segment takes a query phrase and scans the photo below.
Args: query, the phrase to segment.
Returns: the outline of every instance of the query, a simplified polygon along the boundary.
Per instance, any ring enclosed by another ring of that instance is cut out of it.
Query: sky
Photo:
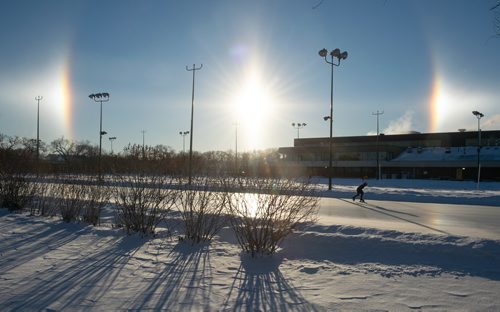
[[[322,119],[330,113],[330,82],[331,66],[317,54],[320,49],[348,51],[348,58],[334,68],[333,136],[352,136],[376,133],[376,116],[372,114],[379,111],[380,131],[386,133],[458,131],[458,129],[477,130],[477,119],[470,112],[476,109],[484,114],[480,124],[483,130],[500,130],[500,36],[495,37],[494,11],[490,10],[498,1],[441,0],[437,1],[356,0],[350,1],[325,0],[223,1],[123,1],[3,0],[0,7],[0,134],[36,138],[37,104],[35,97],[40,96],[40,139],[46,142],[62,137],[99,144],[100,105],[87,96],[93,93],[109,92],[109,102],[103,103],[103,150],[110,151],[109,137],[117,137],[112,146],[116,153],[129,143],[169,146],[178,151],[189,148],[189,136],[182,137],[179,132],[190,131],[193,83],[193,72],[185,69],[202,67],[195,74],[193,125],[193,151],[223,150],[251,151],[292,145],[298,133],[291,123],[307,123],[300,131],[300,138],[329,136],[329,123]]]

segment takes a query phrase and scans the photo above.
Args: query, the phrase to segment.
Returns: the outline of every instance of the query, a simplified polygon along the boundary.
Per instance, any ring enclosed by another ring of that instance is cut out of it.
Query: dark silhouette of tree
[[[14,173],[29,172],[33,170],[36,157],[36,140],[15,136],[8,136],[0,133],[0,172],[10,172]]]
[[[317,8],[322,4],[324,0],[319,0],[319,2],[315,4],[312,8],[312,9],[316,9]]]
[[[495,35],[493,36],[500,37],[500,2],[497,3],[497,4],[493,6],[490,10],[493,12],[494,16],[494,27]]]
[[[51,161],[63,171],[75,173],[89,173],[94,171],[97,166],[98,152],[98,147],[93,145],[88,141],[76,142],[62,137],[55,140],[50,143],[50,151],[57,157],[49,157]],[[60,168],[62,164],[63,168]]]

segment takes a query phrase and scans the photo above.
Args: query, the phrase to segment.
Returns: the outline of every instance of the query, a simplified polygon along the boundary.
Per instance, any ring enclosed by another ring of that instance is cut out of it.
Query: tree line
[[[82,141],[75,141],[62,137],[47,143],[40,140],[37,154],[37,143],[36,139],[5,135],[0,133],[0,172],[8,173],[41,174],[94,174],[98,172],[99,154],[99,147],[86,140]],[[166,145],[144,145],[130,143],[117,153],[110,153],[103,151],[101,158],[101,169],[103,174],[142,173],[150,173],[181,176],[187,175],[189,158],[188,153],[178,152]],[[225,175],[263,177],[278,177],[277,161],[280,156],[275,148],[270,150],[239,153],[237,160],[233,151],[221,151],[193,152],[192,163],[192,169],[193,175],[206,176],[218,176]]]

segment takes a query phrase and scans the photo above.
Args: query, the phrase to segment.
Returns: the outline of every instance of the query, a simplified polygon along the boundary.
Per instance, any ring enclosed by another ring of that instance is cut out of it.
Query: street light
[[[379,112],[378,109],[376,112],[372,112],[372,115],[376,115],[377,119],[377,136],[376,140],[377,158],[377,180],[380,180],[381,178],[381,172],[379,152],[379,135],[380,137],[379,128],[379,116],[385,113],[384,112],[384,111]]]
[[[116,140],[116,137],[109,137],[109,139],[111,147],[111,154],[113,154],[113,141]]]
[[[481,139],[480,119],[485,115],[477,111],[472,111],[472,114],[477,117],[478,123],[478,138],[477,157],[477,188],[479,188],[480,178],[480,172],[481,168],[480,161]]]
[[[185,132],[180,131],[179,133],[183,138],[183,153],[185,153],[185,136],[191,132],[187,131],[183,131]]]
[[[99,138],[100,136],[99,143],[99,148],[98,169],[98,176],[100,182],[102,180],[101,173],[101,165],[102,143],[102,136],[108,133],[102,130],[102,103],[104,102],[108,102],[110,97],[109,93],[105,92],[104,93],[100,93],[90,94],[89,97],[90,98],[96,102],[100,102],[100,119]]]
[[[304,123],[294,123],[290,124],[296,129],[297,129],[297,139],[301,138],[300,137],[300,129],[306,126],[308,124]]]
[[[193,72],[192,85],[192,96],[191,115],[190,136],[190,148],[189,157],[188,180],[188,184],[191,185],[192,177],[192,154],[193,132],[193,128],[194,106],[194,101],[195,79],[195,73],[197,70],[201,70],[203,66],[203,64],[199,65],[201,66],[196,68],[194,63],[191,69],[189,69],[186,65],[186,69],[187,71],[191,71]]]
[[[36,151],[37,163],[37,173],[39,169],[39,147],[40,143],[39,134],[39,105],[40,101],[44,98],[42,96],[38,96],[34,98],[37,102],[37,138],[36,145],[37,153]]]
[[[145,159],[145,136],[146,130],[141,130],[142,134],[142,158]]]
[[[235,125],[235,173],[237,177],[239,175],[238,158],[238,122],[236,122]]]
[[[319,55],[324,58],[325,62],[331,65],[331,80],[330,115],[324,117],[324,121],[329,120],[330,128],[329,153],[329,190],[333,189],[332,188],[332,160],[333,154],[332,150],[333,124],[333,66],[339,66],[341,60],[345,60],[349,54],[345,51],[340,53],[340,49],[336,48],[328,54],[332,57],[330,62],[327,58],[328,52],[325,48],[319,51]],[[336,58],[338,62],[334,63],[334,58]]]

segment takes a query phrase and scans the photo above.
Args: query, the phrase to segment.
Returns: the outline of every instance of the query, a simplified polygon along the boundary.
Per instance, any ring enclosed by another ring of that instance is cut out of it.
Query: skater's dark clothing
[[[360,201],[363,202],[364,202],[363,195],[364,197],[364,193],[363,189],[367,186],[367,183],[365,182],[363,183],[357,187],[356,192],[358,193],[352,198],[354,202],[355,198],[356,200],[356,197],[360,196]]]

